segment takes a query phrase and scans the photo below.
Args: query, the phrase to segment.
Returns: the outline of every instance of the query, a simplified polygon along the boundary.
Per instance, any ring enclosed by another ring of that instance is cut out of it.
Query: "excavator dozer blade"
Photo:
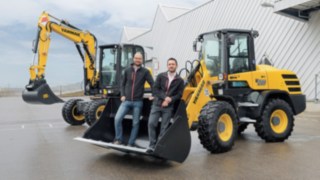
[[[55,95],[47,83],[43,79],[43,81],[35,83],[34,83],[31,85],[27,85],[25,90],[22,93],[22,97],[25,102],[32,104],[48,104],[60,103],[64,102],[64,101]]]
[[[147,149],[149,144],[148,137],[148,125],[147,118],[143,118],[140,122],[139,134],[136,142],[141,148],[125,146],[126,145],[117,145],[112,143],[115,137],[114,124],[114,116],[115,110],[112,101],[109,101],[102,115],[98,121],[93,125],[84,133],[83,137],[78,137],[74,139],[76,140],[96,145],[104,148],[118,150],[127,153],[133,153],[141,155],[151,156],[157,158],[173,161],[181,163],[185,161],[190,151],[191,145],[191,136],[187,120],[186,109],[185,103],[182,101],[180,102],[172,119],[173,120],[171,124],[162,137],[158,141],[155,148],[154,152],[150,153],[147,153]],[[123,130],[125,138],[126,140],[130,134],[131,126],[127,126],[124,119]],[[142,143],[142,145],[138,143]]]

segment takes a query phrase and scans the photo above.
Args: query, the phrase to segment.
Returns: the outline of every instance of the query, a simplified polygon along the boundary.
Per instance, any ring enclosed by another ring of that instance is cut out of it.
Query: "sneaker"
[[[122,142],[118,140],[115,140],[113,143],[113,144],[118,145],[122,145]]]
[[[128,144],[129,147],[141,148],[143,147],[136,145],[138,144]]]

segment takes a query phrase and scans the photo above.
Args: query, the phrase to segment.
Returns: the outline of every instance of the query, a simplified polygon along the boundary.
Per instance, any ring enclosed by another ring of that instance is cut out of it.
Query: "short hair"
[[[172,57],[171,57],[167,60],[167,64],[169,61],[173,61],[177,64],[175,65],[178,65],[178,63],[176,59]]]
[[[143,58],[143,54],[139,51],[135,53],[134,56],[139,55],[137,54],[141,55],[142,59]]]

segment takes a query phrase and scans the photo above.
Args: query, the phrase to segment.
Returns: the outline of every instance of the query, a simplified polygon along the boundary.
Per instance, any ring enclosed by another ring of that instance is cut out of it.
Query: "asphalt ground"
[[[0,153],[0,179],[8,180],[15,179],[69,179],[175,179],[303,179],[320,179],[320,104],[308,103],[306,111],[295,118],[295,128],[291,137],[283,143],[266,143],[257,136],[252,125],[236,140],[234,148],[229,152],[221,154],[211,154],[203,148],[198,139],[197,132],[192,132],[192,147],[188,158],[183,164],[119,152],[76,141],[72,139],[81,135],[89,126],[70,126],[64,122],[61,113],[62,104],[49,105],[31,105],[24,103],[20,97],[0,98],[0,140],[1,144]]]

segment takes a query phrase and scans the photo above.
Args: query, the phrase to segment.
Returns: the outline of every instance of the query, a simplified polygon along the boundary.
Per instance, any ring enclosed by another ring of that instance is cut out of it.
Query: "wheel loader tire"
[[[199,125],[198,132],[200,141],[204,148],[205,148],[212,153],[221,153],[229,151],[233,147],[237,134],[237,124],[238,124],[235,111],[233,107],[227,102],[221,101],[210,101],[203,107],[200,113],[199,120]]]
[[[238,134],[238,135],[245,131],[247,128],[249,124],[250,123],[242,122],[238,124],[238,132],[237,130]]]
[[[107,101],[105,100],[95,100],[91,102],[90,102],[87,107],[85,113],[85,119],[86,123],[90,126],[96,122],[100,117],[107,103]]]
[[[70,99],[72,100],[68,100],[64,105],[62,109],[62,114],[64,119],[68,124],[73,125],[83,125],[81,124],[85,123],[85,119],[84,115],[79,113],[77,109],[77,102],[79,101],[83,101],[80,99]]]
[[[267,142],[282,142],[286,140],[291,134],[293,130],[294,124],[294,120],[292,108],[290,106],[287,102],[281,99],[271,99],[267,104],[264,109],[263,109],[261,118],[257,120],[258,121],[254,124],[255,130],[259,136]]]

